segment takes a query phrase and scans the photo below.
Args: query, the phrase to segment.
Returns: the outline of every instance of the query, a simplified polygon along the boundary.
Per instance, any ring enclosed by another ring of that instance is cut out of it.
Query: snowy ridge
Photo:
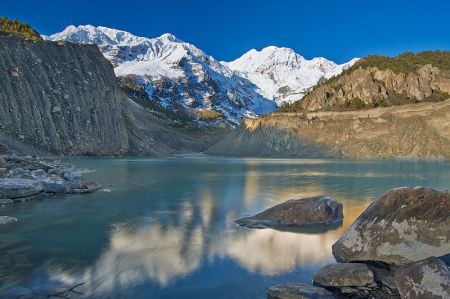
[[[139,37],[125,31],[98,26],[82,25],[77,27],[69,26],[63,31],[44,38],[54,41],[58,40],[86,44],[97,44],[101,52],[114,65],[116,76],[130,76],[144,88],[151,99],[160,102],[163,106],[176,108],[180,105],[189,109],[208,109],[221,112],[229,122],[237,124],[243,117],[252,117],[274,111],[280,104],[301,99],[308,88],[314,86],[322,77],[328,78],[339,73],[345,68],[352,65],[355,61],[340,65],[320,57],[308,60],[288,48],[268,47],[259,51],[251,50],[235,61],[229,62],[220,62],[193,45],[182,41],[168,33],[156,38]]]
[[[302,98],[309,88],[313,87],[322,78],[329,78],[338,74],[355,63],[359,59],[354,59],[344,64],[340,65],[321,57],[308,60],[303,57],[290,48],[281,48],[273,46],[269,46],[259,51],[253,49],[246,53],[241,57],[231,62],[222,62],[227,66],[259,87],[258,91],[264,96],[271,99],[280,105],[286,102],[291,102],[296,101]]]

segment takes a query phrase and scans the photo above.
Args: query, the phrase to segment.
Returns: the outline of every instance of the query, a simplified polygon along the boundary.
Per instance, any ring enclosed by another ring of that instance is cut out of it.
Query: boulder
[[[314,285],[325,287],[341,288],[346,287],[367,287],[371,288],[377,286],[374,279],[374,274],[369,268],[366,264],[358,263],[335,263],[324,267],[318,272],[314,275],[313,280]]]
[[[36,180],[31,179],[13,178],[5,178],[0,180],[0,197],[13,199],[18,198],[31,196],[40,193],[43,189],[42,183]]]
[[[17,222],[17,218],[12,217],[8,216],[0,216],[0,225],[4,224],[8,224]]]
[[[426,298],[432,299],[445,298],[450,298],[450,273],[445,263],[436,257],[431,257],[421,261],[410,263],[401,267],[395,271],[395,279],[401,298],[415,299]]]
[[[70,188],[66,181],[60,177],[58,176],[52,175],[42,180],[43,190],[44,192],[51,193],[59,193],[64,194],[69,192]]]
[[[342,204],[327,196],[314,196],[316,197],[311,197],[289,200],[283,203],[270,208],[254,216],[240,219],[236,221],[237,224],[251,228],[281,227],[285,226],[296,227],[327,226],[339,224],[343,221],[343,211]]]
[[[83,181],[83,186],[82,184],[81,188],[75,188],[70,191],[73,193],[82,194],[87,193],[91,193],[100,189],[101,187],[101,185],[97,183],[88,181]]]
[[[437,191],[433,189],[421,187],[409,188],[402,188],[392,189],[374,201],[358,218],[347,231],[332,247],[332,252],[338,262],[352,262],[375,261],[397,266],[420,260],[432,256],[442,256],[450,252],[450,193]]]
[[[6,161],[3,157],[0,156],[0,168],[9,168],[11,165],[7,162]]]
[[[334,294],[330,292],[323,288],[312,286],[307,284],[299,283],[287,283],[273,286],[268,289],[267,298],[270,299],[317,299],[328,299],[337,298]]]

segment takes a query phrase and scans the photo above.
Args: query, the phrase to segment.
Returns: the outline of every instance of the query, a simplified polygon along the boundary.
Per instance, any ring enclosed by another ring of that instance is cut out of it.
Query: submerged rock
[[[17,218],[12,217],[8,216],[0,216],[0,225],[4,224],[8,224],[17,222]]]
[[[394,276],[401,298],[416,299],[427,298],[431,299],[446,298],[450,298],[450,273],[445,263],[436,257],[431,257],[421,261],[408,264],[397,269]]]
[[[37,180],[32,179],[12,178],[5,178],[0,180],[0,197],[8,198],[12,198],[12,199],[31,196],[40,193],[43,189],[42,183]]]
[[[314,284],[324,287],[331,287],[335,288],[348,287],[375,287],[376,285],[374,278],[374,274],[369,268],[366,264],[360,263],[335,263],[324,267],[318,272],[314,275],[313,280]]]
[[[338,298],[330,292],[323,288],[301,283],[287,283],[270,287],[268,290],[267,297],[269,299],[327,299]]]
[[[12,199],[8,199],[0,198],[0,207],[9,205],[13,204],[13,200]]]
[[[399,188],[390,190],[372,203],[358,218],[349,229],[332,247],[333,254],[338,261],[349,262],[376,261],[394,265],[402,265],[432,256],[442,256],[450,252],[450,231],[449,227],[450,215],[450,193],[437,191],[430,188],[417,187],[413,188]]]
[[[237,224],[251,228],[281,227],[285,226],[290,227],[328,226],[338,224],[343,220],[343,211],[342,204],[327,196],[316,196],[299,199],[289,200],[283,203],[270,208],[254,216],[240,219],[235,221]]]

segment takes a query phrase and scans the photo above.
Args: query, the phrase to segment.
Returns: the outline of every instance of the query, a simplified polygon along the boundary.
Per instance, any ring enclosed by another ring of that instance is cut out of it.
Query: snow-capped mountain
[[[327,79],[338,74],[355,63],[358,59],[354,59],[344,64],[339,65],[333,62],[321,57],[310,60],[306,59],[289,48],[270,46],[258,51],[253,49],[246,53],[241,57],[231,62],[221,62],[231,69],[258,86],[258,91],[265,97],[274,101],[279,105],[286,102],[292,102],[301,99],[308,90],[316,84],[322,78]]]
[[[117,76],[133,75],[138,82],[143,85],[151,99],[158,101],[166,107],[175,107],[180,104],[190,109],[209,109],[220,111],[229,121],[236,123],[244,117],[265,114],[275,110],[278,106],[272,101],[264,97],[255,90],[259,89],[248,80],[238,75],[227,67],[191,44],[183,42],[170,34],[164,34],[157,38],[137,37],[127,32],[109,28],[86,25],[87,26],[69,26],[62,32],[46,37],[49,40],[59,40],[85,44],[97,44],[104,55],[113,64]]]
[[[317,58],[307,60],[289,48],[267,47],[260,51],[252,50],[232,62],[219,62],[193,45],[182,41],[170,34],[164,34],[156,38],[138,37],[128,32],[99,26],[84,25],[84,26],[69,26],[63,31],[44,38],[55,41],[59,40],[85,44],[97,44],[104,55],[113,65],[117,76],[130,76],[145,89],[151,99],[159,102],[166,107],[176,107],[180,105],[191,110],[204,109],[219,111],[232,123],[237,123],[244,117],[265,114],[276,110],[279,104],[298,100],[322,78],[328,78],[339,73],[344,69],[352,65],[357,59],[340,66],[324,58]]]

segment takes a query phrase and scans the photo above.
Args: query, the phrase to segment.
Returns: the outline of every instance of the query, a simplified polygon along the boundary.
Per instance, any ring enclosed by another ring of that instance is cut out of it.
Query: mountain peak
[[[181,42],[181,40],[177,38],[177,37],[170,33],[164,33],[166,34],[162,34],[159,38],[159,39],[164,40],[171,42]]]

